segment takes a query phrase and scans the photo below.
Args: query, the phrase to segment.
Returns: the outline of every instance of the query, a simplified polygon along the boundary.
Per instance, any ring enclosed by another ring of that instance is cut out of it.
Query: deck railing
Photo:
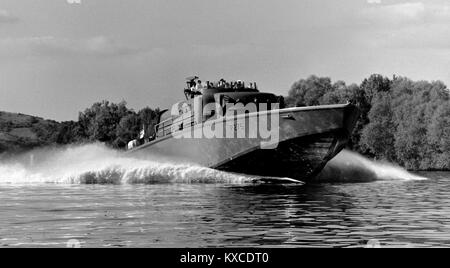
[[[157,138],[172,134],[172,126],[174,121],[174,117],[171,117],[155,125],[155,130],[156,136]],[[192,127],[195,123],[193,119],[194,119],[194,115],[189,116],[191,117],[184,118],[182,121],[180,118],[181,122],[180,127],[178,130],[182,130],[185,126],[186,120]],[[179,118],[178,116],[175,120]]]

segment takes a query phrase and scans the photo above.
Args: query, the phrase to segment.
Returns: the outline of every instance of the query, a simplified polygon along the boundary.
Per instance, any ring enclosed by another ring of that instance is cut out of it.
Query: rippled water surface
[[[34,247],[48,246],[65,247],[68,241],[79,241],[82,247],[198,247],[233,246],[279,246],[283,247],[302,246],[363,247],[374,238],[383,246],[415,247],[450,246],[450,172],[421,173],[429,180],[409,181],[394,180],[362,183],[325,183],[301,186],[291,185],[258,185],[221,183],[205,184],[173,183],[142,185],[92,185],[80,184],[0,185],[0,247]]]

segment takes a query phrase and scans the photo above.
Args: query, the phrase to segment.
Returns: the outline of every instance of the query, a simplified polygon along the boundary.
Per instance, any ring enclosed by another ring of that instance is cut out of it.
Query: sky
[[[293,83],[312,74],[331,77],[333,81],[342,80],[348,83],[358,83],[373,73],[406,76],[415,80],[441,80],[450,86],[450,1],[446,0],[272,0],[13,0],[0,0],[0,110],[30,114],[56,120],[77,120],[78,112],[101,100],[120,101],[125,100],[130,108],[137,110],[147,106],[164,108],[183,98],[184,77],[198,75],[204,81],[217,79],[256,81],[260,90],[285,95]]]

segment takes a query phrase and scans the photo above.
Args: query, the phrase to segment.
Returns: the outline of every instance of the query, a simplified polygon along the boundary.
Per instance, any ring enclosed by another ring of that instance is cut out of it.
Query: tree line
[[[395,76],[390,78],[375,74],[363,80],[361,84],[354,84],[348,85],[342,81],[332,82],[330,78],[326,77],[311,76],[306,79],[301,79],[293,84],[286,98],[286,103],[290,106],[303,106],[342,103],[349,101],[357,105],[360,109],[361,113],[356,126],[351,136],[350,149],[371,157],[397,163],[409,169],[416,170],[450,170],[450,93],[445,84],[439,81],[413,81],[405,77]]]
[[[105,101],[95,103],[90,107],[79,113],[78,121],[72,121],[62,122],[53,136],[54,143],[60,144],[83,143],[94,141],[100,141],[114,148],[125,148],[128,142],[138,137],[141,129],[145,128],[145,134],[147,138],[154,133],[154,127],[157,123],[159,113],[159,109],[152,109],[147,107],[136,112],[132,109],[127,108],[125,100],[117,104],[105,100]]]

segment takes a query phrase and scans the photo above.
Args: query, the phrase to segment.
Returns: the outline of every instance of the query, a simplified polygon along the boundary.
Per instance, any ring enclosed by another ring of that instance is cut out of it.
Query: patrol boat
[[[154,128],[154,132],[149,139],[135,140],[129,143],[129,155],[145,158],[149,154],[163,158],[167,157],[182,163],[190,163],[224,171],[270,178],[288,178],[304,181],[310,180],[322,170],[326,163],[334,157],[345,147],[359,115],[358,108],[349,103],[343,104],[303,107],[285,107],[283,96],[258,91],[256,83],[247,84],[241,81],[229,83],[222,79],[215,83],[208,82],[202,87],[196,86],[197,77],[190,77],[186,79],[187,86],[184,91],[186,99],[177,103],[170,109],[164,110],[160,113],[158,122]],[[260,129],[263,133],[257,133]]]

